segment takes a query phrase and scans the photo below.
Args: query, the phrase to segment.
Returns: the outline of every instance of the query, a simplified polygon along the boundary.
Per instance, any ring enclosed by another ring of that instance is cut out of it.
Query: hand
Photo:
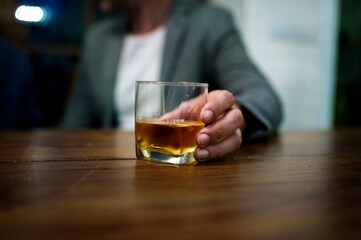
[[[238,104],[235,101],[234,97],[230,92],[222,90],[217,90],[209,93],[207,103],[203,108],[201,112],[201,120],[205,123],[210,125],[200,131],[197,136],[198,148],[195,150],[194,157],[200,162],[219,157],[227,154],[234,150],[239,148],[242,141],[241,129],[243,130],[245,124],[243,116]]]

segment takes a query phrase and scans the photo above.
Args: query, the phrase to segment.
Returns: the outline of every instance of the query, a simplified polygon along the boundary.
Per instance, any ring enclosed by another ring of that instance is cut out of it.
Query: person
[[[198,146],[194,154],[198,162],[220,157],[240,147],[242,140],[246,141],[267,136],[276,130],[282,118],[281,104],[275,92],[265,78],[250,60],[229,12],[223,8],[204,3],[175,0],[101,0],[102,9],[122,11],[119,17],[98,23],[87,33],[80,77],[63,119],[63,127],[120,127],[124,129],[132,129],[134,122],[134,86],[136,80],[152,80],[181,82],[185,81],[210,83],[207,103],[202,110],[201,119],[207,125],[197,136]]]

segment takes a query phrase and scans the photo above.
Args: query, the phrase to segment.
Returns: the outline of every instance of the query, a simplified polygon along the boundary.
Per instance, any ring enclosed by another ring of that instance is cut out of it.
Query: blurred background
[[[245,43],[251,57],[266,75],[279,94],[283,102],[285,116],[281,129],[327,129],[335,127],[348,127],[361,125],[361,36],[361,2],[357,0],[208,0],[208,2],[226,7],[232,11],[237,26],[240,30]],[[0,4],[0,128],[37,127],[54,127],[58,124],[78,73],[83,39],[86,30],[95,23],[109,16],[99,11],[97,0],[2,0]]]

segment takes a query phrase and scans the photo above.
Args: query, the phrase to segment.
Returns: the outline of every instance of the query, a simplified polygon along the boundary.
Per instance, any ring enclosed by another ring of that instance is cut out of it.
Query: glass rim
[[[186,86],[195,86],[204,87],[208,87],[208,83],[192,82],[172,82],[154,81],[136,81],[136,84],[154,84],[163,85]]]

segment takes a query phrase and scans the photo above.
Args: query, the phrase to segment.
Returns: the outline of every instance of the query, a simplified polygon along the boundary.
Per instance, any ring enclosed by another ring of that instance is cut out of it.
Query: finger
[[[207,103],[203,108],[201,112],[201,120],[206,123],[209,123],[216,119],[219,116],[232,107],[235,101],[233,94],[227,91],[223,90],[215,90],[217,91],[213,91],[208,94]]]
[[[237,129],[231,136],[227,138],[222,141],[204,148],[197,148],[194,153],[194,157],[195,157],[197,161],[202,162],[211,159],[217,158],[225,155],[240,147],[242,141],[242,137],[241,130]]]
[[[229,111],[221,118],[217,120],[205,128],[200,131],[197,138],[198,146],[201,147],[205,147],[212,144],[217,142],[233,134],[237,128],[242,128],[243,122],[243,117],[242,112],[238,109],[234,108]]]

